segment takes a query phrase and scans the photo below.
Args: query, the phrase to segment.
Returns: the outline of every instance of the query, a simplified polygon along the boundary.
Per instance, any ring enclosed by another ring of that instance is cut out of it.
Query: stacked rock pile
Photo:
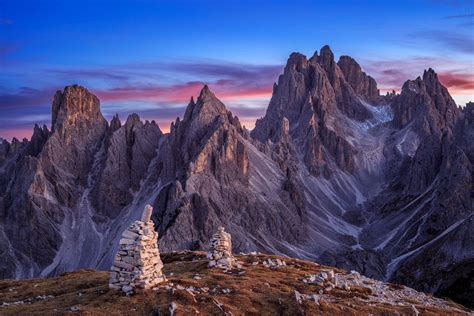
[[[323,283],[328,282],[334,284],[338,283],[337,282],[334,271],[332,270],[325,270],[327,271],[322,271],[317,274],[313,275],[309,275],[302,281],[305,283],[322,285]]]
[[[287,266],[286,262],[277,258],[274,260],[270,259],[272,258],[267,258],[269,259],[263,261],[262,263],[265,267],[276,268]]]
[[[145,209],[141,220],[134,222],[123,232],[119,248],[116,254],[114,262],[111,268],[109,284],[109,288],[120,290],[128,294],[132,293],[135,288],[147,289],[155,287],[158,284],[166,280],[162,272],[163,263],[160,258],[159,250],[157,245],[158,235],[154,228],[153,222],[151,219],[152,207],[148,204]]]
[[[209,267],[218,266],[216,267],[226,268],[230,269],[235,266],[240,266],[236,259],[232,254],[232,250],[231,235],[225,231],[223,227],[219,227],[218,231],[214,234],[211,240],[211,245],[210,250],[207,255],[207,257],[209,260]]]

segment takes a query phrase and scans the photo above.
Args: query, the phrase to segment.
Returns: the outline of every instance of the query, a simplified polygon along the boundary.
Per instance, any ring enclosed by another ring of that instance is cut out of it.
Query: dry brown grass
[[[0,315],[17,314],[39,314],[48,315],[73,313],[70,307],[78,307],[77,313],[84,315],[168,315],[171,302],[177,305],[176,315],[220,315],[231,313],[235,315],[390,315],[397,313],[413,315],[414,311],[410,307],[382,304],[371,306],[362,301],[370,295],[367,288],[355,287],[348,291],[336,289],[332,290],[332,301],[322,300],[318,306],[314,301],[308,301],[298,304],[295,298],[295,290],[305,294],[317,293],[323,287],[303,283],[302,279],[309,274],[315,274],[325,267],[301,260],[281,258],[288,263],[288,267],[268,268],[261,265],[251,266],[251,262],[278,257],[269,255],[237,256],[244,263],[245,271],[241,276],[235,271],[227,273],[219,269],[208,269],[204,254],[200,252],[166,254],[162,255],[165,265],[164,270],[168,280],[167,284],[174,284],[174,289],[166,289],[163,284],[158,290],[141,291],[129,297],[119,292],[108,289],[108,273],[103,271],[85,270],[64,274],[60,277],[19,281],[6,280],[0,281],[0,302],[13,302],[41,295],[55,295],[51,299],[28,304],[0,307]],[[432,315],[438,314],[455,316],[456,312],[415,306],[421,314]],[[178,285],[185,287],[208,288],[216,291],[199,294],[177,289]],[[231,293],[225,293],[221,290],[229,288]],[[192,279],[198,273],[201,279]]]

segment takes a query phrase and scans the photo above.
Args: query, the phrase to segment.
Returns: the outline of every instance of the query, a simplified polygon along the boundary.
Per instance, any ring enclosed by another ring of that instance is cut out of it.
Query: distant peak
[[[227,110],[225,106],[215,95],[209,88],[207,85],[204,85],[196,102],[192,98],[186,109],[184,119],[187,120],[192,120],[197,117],[207,117],[209,118],[222,115],[227,115]]]
[[[200,94],[197,100],[196,104],[203,103],[211,103],[216,102],[220,103],[220,101],[210,89],[208,86],[209,85],[204,85],[200,92]],[[192,98],[190,102],[194,103],[194,101]]]
[[[113,117],[110,123],[110,132],[112,133],[121,127],[121,122],[118,113],[116,113]]]
[[[298,52],[294,52],[290,54],[289,59],[289,60],[293,60],[306,59],[306,56]]]
[[[349,73],[354,73],[359,74],[363,71],[362,70],[360,66],[357,62],[356,60],[351,57],[346,55],[342,55],[337,63],[338,65],[344,73],[347,79]]]
[[[189,121],[192,117],[192,113],[193,115],[194,108],[196,104],[193,97],[191,97],[187,107],[186,108],[184,116],[184,120]],[[201,92],[202,94],[202,91]]]
[[[292,62],[298,62],[305,61],[307,59],[305,55],[302,54],[297,52],[294,52],[290,54],[288,61],[289,63]]]
[[[127,118],[125,125],[128,126],[132,126],[137,124],[141,122],[139,115],[136,113],[131,113]]]
[[[424,70],[423,77],[423,81],[433,82],[437,82],[438,81],[438,77],[436,72],[431,68],[427,69],[429,70]]]
[[[360,68],[360,66],[355,59],[349,56],[345,55],[341,55],[339,59],[338,65],[340,63],[348,63],[356,65]]]
[[[321,48],[320,53],[321,57],[325,56],[326,57],[330,57],[334,58],[334,55],[329,45],[326,45]]]
[[[317,49],[309,60],[312,64],[314,64],[318,63],[319,58],[318,53]]]
[[[73,125],[79,121],[95,121],[106,124],[106,122],[100,110],[100,101],[96,96],[83,87],[75,84],[76,85],[66,86],[63,92],[57,91],[54,97],[52,108],[52,131],[56,131],[60,127],[64,125]]]
[[[214,95],[209,88],[207,84],[205,84],[202,89],[201,89],[199,98],[202,98],[208,96],[214,96]],[[192,101],[194,102],[193,98]]]
[[[327,45],[326,45],[322,47],[320,51],[319,62],[323,67],[327,71],[331,69],[333,69],[335,63],[334,60],[334,55],[329,46]]]
[[[295,69],[299,70],[308,64],[308,61],[305,55],[304,55],[300,53],[294,52],[289,56],[286,67],[288,69],[293,68],[297,68]]]

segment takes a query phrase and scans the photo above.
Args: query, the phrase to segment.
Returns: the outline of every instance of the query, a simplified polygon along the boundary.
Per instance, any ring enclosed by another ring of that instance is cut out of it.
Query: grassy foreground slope
[[[393,314],[416,315],[467,315],[471,313],[468,309],[454,303],[429,296],[405,287],[372,280],[354,273],[323,266],[303,260],[260,254],[250,254],[236,256],[243,264],[242,269],[227,271],[215,268],[209,270],[204,252],[181,252],[162,255],[167,282],[152,290],[140,291],[128,297],[122,293],[108,289],[108,272],[91,270],[82,270],[64,274],[56,278],[20,280],[0,280],[0,315],[17,314],[33,314],[132,315],[243,315],[322,315],[389,315]],[[318,282],[324,274],[332,273],[336,273],[332,283],[328,281]]]

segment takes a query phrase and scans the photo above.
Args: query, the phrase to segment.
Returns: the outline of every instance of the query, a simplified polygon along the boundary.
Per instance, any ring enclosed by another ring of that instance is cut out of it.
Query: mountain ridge
[[[345,268],[356,269],[369,276],[404,283],[424,291],[444,293],[472,304],[465,296],[472,288],[450,292],[473,277],[467,268],[474,255],[473,238],[469,232],[473,225],[472,178],[472,143],[467,136],[473,134],[472,103],[462,110],[458,108],[431,68],[416,79],[406,81],[399,95],[380,96],[374,80],[350,57],[342,55],[337,63],[328,45],[308,59],[303,54],[293,53],[273,89],[273,95],[264,117],[258,120],[254,131],[248,132],[205,85],[196,101],[191,99],[182,118],[172,123],[169,133],[163,134],[154,121],[142,123],[137,114],[129,116],[124,125],[116,115],[109,124],[100,113],[100,101],[84,87],[70,86],[55,95],[52,108],[52,129],[35,127],[31,141],[0,142],[0,232],[3,237],[0,250],[9,259],[0,265],[0,276],[22,278],[51,275],[81,268],[108,269],[120,231],[137,217],[135,210],[148,203],[154,205],[160,247],[166,251],[180,249],[203,249],[216,227],[225,225],[235,239],[235,251],[259,250],[319,261]]]

